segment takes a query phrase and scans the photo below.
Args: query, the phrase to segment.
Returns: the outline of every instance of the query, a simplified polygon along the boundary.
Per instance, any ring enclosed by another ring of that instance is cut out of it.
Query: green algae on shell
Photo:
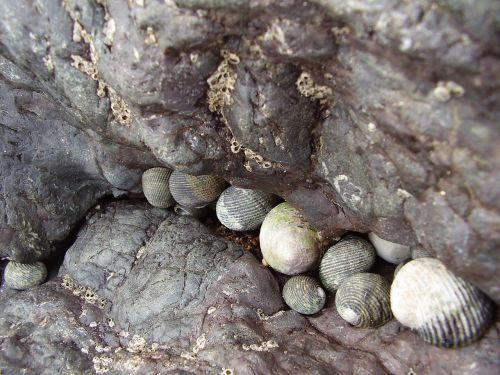
[[[299,313],[308,315],[317,313],[324,307],[326,299],[326,294],[317,281],[313,277],[302,275],[298,275],[290,278],[285,284],[283,288],[282,294],[285,301],[288,306]]]
[[[321,242],[317,231],[311,227],[307,221],[299,211],[287,202],[283,202],[272,209],[265,218],[262,224],[259,237],[262,254],[265,261],[268,265],[277,271],[289,275],[295,275],[306,272],[314,267],[320,258]]]
[[[185,207],[198,208],[206,206],[218,198],[227,185],[227,182],[222,178],[218,176],[208,175],[193,176],[177,171],[173,171],[169,180],[169,187],[172,195],[176,202]]]
[[[44,282],[47,276],[47,269],[43,262],[21,263],[13,261],[9,261],[4,271],[4,280],[7,287],[18,290],[24,290],[38,285]]]

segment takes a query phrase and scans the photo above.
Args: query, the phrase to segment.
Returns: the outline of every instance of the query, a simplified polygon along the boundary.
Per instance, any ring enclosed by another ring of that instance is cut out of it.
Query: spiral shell
[[[374,328],[382,325],[388,322],[392,317],[390,306],[390,283],[378,274],[368,273],[359,273],[351,276],[344,281],[337,291],[335,298],[335,302],[338,313],[345,320],[352,325],[361,328]]]
[[[390,263],[398,264],[411,257],[410,247],[385,240],[377,236],[375,233],[371,232],[368,236],[375,248],[378,256]]]
[[[4,274],[5,285],[12,289],[23,290],[36,286],[44,282],[47,276],[47,271],[46,267],[42,262],[26,263],[21,263],[10,260],[5,269]]]
[[[284,285],[282,293],[284,299],[287,305],[292,309],[302,314],[306,314],[308,315],[317,313],[324,307],[326,299],[326,295],[324,291],[316,280],[310,276],[299,275],[290,278]]]
[[[318,261],[320,254],[320,249],[321,243],[317,231],[310,227],[308,223],[298,210],[285,201],[272,209],[265,218],[262,224],[259,237],[262,254],[265,261],[274,269],[282,273],[290,275],[294,275],[305,272],[313,268]]]
[[[319,269],[319,277],[324,287],[331,293],[335,292],[346,278],[354,274],[367,271],[372,267],[375,260],[375,249],[369,241],[357,236],[350,235],[338,242],[327,250],[321,261]]]
[[[225,226],[230,229],[238,231],[255,230],[261,225],[265,217],[277,202],[276,197],[271,194],[256,190],[239,188],[230,186],[221,194],[217,202],[216,211],[219,221]]]
[[[421,258],[411,261],[402,267],[396,275],[391,288],[391,307],[395,317],[400,323],[413,329],[427,342],[439,347],[456,347],[468,344],[479,339],[489,326],[493,316],[493,304],[480,290],[453,274],[438,260],[434,258]]]
[[[175,202],[170,192],[169,185],[169,178],[172,172],[170,169],[159,167],[155,167],[144,172],[142,176],[142,185],[144,194],[149,203],[155,207],[166,208],[172,206]]]
[[[170,190],[173,197],[180,205],[187,207],[198,208],[203,207],[216,200],[227,185],[226,181],[221,177],[209,175],[193,176],[177,171],[173,171],[170,177],[169,184]]]

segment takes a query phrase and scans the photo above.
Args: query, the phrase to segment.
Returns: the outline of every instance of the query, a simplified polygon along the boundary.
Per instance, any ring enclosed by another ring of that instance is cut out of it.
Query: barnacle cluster
[[[72,291],[74,295],[79,297],[84,300],[87,304],[91,305],[95,305],[101,309],[105,307],[107,303],[106,299],[101,297],[91,288],[79,285],[73,281],[69,275],[65,275],[61,284],[64,288]]]
[[[78,43],[83,42],[89,46],[91,60],[89,61],[78,55],[70,55],[73,61],[71,65],[82,72],[86,74],[98,83],[97,91],[97,95],[102,98],[108,95],[111,105],[111,109],[115,119],[120,123],[126,125],[131,123],[132,119],[132,114],[125,101],[117,94],[115,90],[101,78],[97,68],[98,55],[96,51],[92,36],[78,21],[76,13],[70,9],[68,4],[64,2],[65,7],[74,22],[73,35],[73,41]],[[107,22],[105,33],[105,40],[109,43],[111,42],[115,31],[114,22]]]
[[[319,100],[321,104],[325,103],[328,97],[332,95],[332,89],[329,87],[316,84],[309,73],[303,72],[299,77],[296,82],[296,87],[300,94],[313,100]]]
[[[237,77],[237,73],[233,67],[241,61],[237,55],[226,50],[221,50],[221,55],[223,58],[217,69],[207,80],[209,86],[208,95],[209,111],[218,113],[222,115],[222,111],[224,106],[232,104],[233,100],[231,96],[231,91],[234,90]]]
[[[274,340],[269,340],[267,341],[263,341],[262,343],[258,344],[249,344],[251,345],[244,344],[242,345],[242,349],[246,351],[253,350],[251,351],[263,352],[267,352],[274,348],[278,348],[279,347],[278,343]]]
[[[250,149],[242,146],[234,137],[230,139],[231,149],[232,153],[239,153],[240,151],[244,151],[245,156],[248,160],[244,163],[244,167],[250,172],[252,171],[252,168],[249,160],[253,160],[258,165],[262,168],[267,169],[271,168],[271,167],[275,166],[275,163],[265,160],[262,156]]]

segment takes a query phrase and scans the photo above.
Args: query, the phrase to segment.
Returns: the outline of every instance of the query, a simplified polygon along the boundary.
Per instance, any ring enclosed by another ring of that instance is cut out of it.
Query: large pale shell
[[[368,273],[358,273],[347,278],[338,289],[335,298],[335,302],[338,313],[341,317],[352,325],[361,328],[372,328],[380,326],[388,322],[392,317],[390,306],[390,283],[378,274]]]
[[[223,225],[230,229],[238,231],[255,230],[261,225],[265,217],[278,201],[275,195],[256,190],[239,188],[230,186],[221,194],[217,202],[216,211],[218,218]]]
[[[351,235],[338,242],[327,250],[321,261],[319,269],[319,277],[325,289],[332,293],[336,291],[345,279],[354,274],[367,271],[372,267],[375,260],[375,249],[369,241],[357,236]]]
[[[434,345],[442,347],[456,347],[468,344],[480,338],[487,328],[492,319],[493,311],[493,306],[489,299],[478,289],[452,273],[438,260],[434,258],[419,258],[408,263],[401,268],[395,277],[391,289],[391,308],[397,320],[404,325],[416,330],[424,340]]]
[[[175,202],[169,190],[169,178],[172,172],[170,169],[159,167],[155,167],[144,172],[142,176],[142,185],[144,194],[149,203],[155,207],[166,208],[172,206]]]
[[[320,311],[325,304],[326,299],[326,295],[324,291],[316,280],[310,276],[298,275],[290,278],[285,284],[282,291],[283,297],[287,305],[294,310],[302,314],[314,314]]]
[[[226,181],[221,177],[209,175],[193,176],[177,171],[173,171],[170,177],[169,184],[171,194],[178,203],[186,207],[203,207],[216,200],[227,185]]]
[[[395,264],[398,264],[411,257],[411,251],[409,246],[403,245],[388,241],[377,236],[375,233],[372,232],[368,235],[370,240],[374,246],[376,250],[377,255],[388,262]]]
[[[5,269],[4,274],[5,285],[12,289],[23,290],[36,286],[44,282],[47,276],[47,271],[46,267],[42,262],[26,263],[21,263],[10,260]]]
[[[312,228],[298,210],[285,201],[273,208],[267,215],[262,224],[259,237],[262,254],[264,259],[271,267],[280,272],[285,274],[292,275],[303,273],[311,269],[317,264],[320,254],[320,245],[321,245],[317,231]]]

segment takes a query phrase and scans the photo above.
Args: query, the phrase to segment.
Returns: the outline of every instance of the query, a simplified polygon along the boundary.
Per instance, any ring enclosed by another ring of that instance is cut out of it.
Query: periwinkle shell
[[[331,293],[335,292],[346,278],[354,274],[367,271],[373,266],[375,259],[375,249],[369,241],[357,236],[349,235],[329,248],[322,258],[319,269],[319,275],[322,285]]]
[[[351,276],[344,281],[337,291],[335,298],[335,304],[338,312],[341,317],[353,326],[361,328],[374,328],[382,325],[388,322],[392,317],[390,306],[390,283],[378,274],[368,273],[359,273]]]
[[[272,209],[265,218],[262,224],[259,237],[262,254],[265,261],[274,269],[284,274],[291,275],[295,275],[306,272],[314,267],[319,260],[321,243],[317,231],[313,229],[299,211],[287,202],[283,202]]]
[[[170,191],[174,199],[181,205],[186,207],[197,208],[203,207],[216,200],[227,185],[226,181],[221,177],[209,175],[193,176],[177,171],[173,171],[170,177],[169,183]]]
[[[277,197],[271,194],[256,190],[239,188],[230,186],[221,194],[217,202],[216,209],[216,213],[219,220],[223,225],[232,230],[239,231],[255,230],[261,225],[265,217],[269,212],[277,203]]]
[[[44,282],[47,276],[47,269],[43,262],[25,263],[21,263],[13,261],[9,261],[4,271],[4,277],[5,285],[12,289],[23,290],[36,286]]]
[[[290,278],[284,285],[282,293],[284,299],[287,305],[292,309],[302,314],[308,315],[317,313],[324,307],[326,299],[326,294],[317,281],[312,277],[303,275],[299,275]]]
[[[398,264],[411,257],[411,251],[409,246],[403,245],[388,241],[379,237],[374,233],[372,232],[368,235],[371,242],[375,248],[378,256],[390,263]]]
[[[457,347],[469,344],[479,339],[487,329],[493,317],[493,304],[480,290],[452,273],[438,260],[434,258],[421,258],[411,261],[402,267],[396,275],[391,288],[391,307],[395,317],[400,323],[413,329],[427,342],[439,347]]]
[[[142,185],[144,194],[148,202],[155,207],[164,208],[171,207],[175,202],[170,192],[169,185],[169,178],[172,172],[170,169],[161,167],[155,167],[144,172],[142,176]]]

